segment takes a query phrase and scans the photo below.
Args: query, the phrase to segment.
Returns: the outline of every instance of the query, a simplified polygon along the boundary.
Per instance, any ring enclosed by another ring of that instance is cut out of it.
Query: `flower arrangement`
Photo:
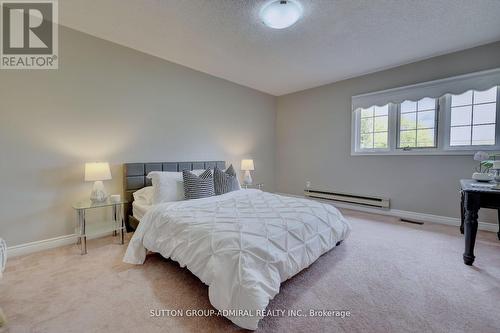
[[[494,163],[497,159],[497,157],[500,161],[500,154],[489,154],[485,152],[481,151],[478,151],[474,156],[474,160],[480,162],[478,166],[475,169],[476,172],[481,173],[489,173],[490,169],[493,167]]]

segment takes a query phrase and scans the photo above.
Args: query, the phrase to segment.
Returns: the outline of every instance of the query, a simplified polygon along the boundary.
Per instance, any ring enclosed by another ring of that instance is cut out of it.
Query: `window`
[[[408,149],[409,148],[427,148],[436,146],[436,99],[432,98],[424,98],[416,102],[410,101],[404,101],[399,106],[399,117],[398,121],[399,127],[398,148]]]
[[[497,86],[485,91],[468,91],[460,95],[451,95],[451,111],[450,134],[450,146],[472,146],[495,145],[497,104]]]
[[[376,92],[352,96],[352,120],[351,155],[384,154],[400,155],[409,154],[435,154],[439,155],[450,154],[460,155],[471,154],[475,151],[481,150],[500,151],[500,68],[492,70],[475,73]]]
[[[365,109],[360,109],[360,149],[388,149],[388,121],[389,105],[383,106],[375,106]]]

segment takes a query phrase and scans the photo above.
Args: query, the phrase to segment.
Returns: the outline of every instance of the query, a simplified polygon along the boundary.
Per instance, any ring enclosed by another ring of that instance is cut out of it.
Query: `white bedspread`
[[[252,189],[238,191],[203,199],[165,203],[154,206],[146,213],[131,240],[124,258],[127,263],[140,264],[144,262],[147,250],[160,253],[166,258],[170,258],[185,266],[209,287],[210,303],[238,326],[248,329],[256,329],[268,303],[279,291],[280,284],[310,265],[320,256],[334,247],[340,241],[346,238],[350,230],[349,224],[337,209],[330,205],[305,199],[277,195]],[[243,316],[233,315],[235,310],[246,310]]]

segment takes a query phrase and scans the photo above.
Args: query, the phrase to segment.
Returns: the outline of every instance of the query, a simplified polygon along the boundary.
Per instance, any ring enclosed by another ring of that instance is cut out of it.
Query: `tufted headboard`
[[[124,197],[128,202],[125,211],[125,220],[128,231],[132,230],[138,222],[132,217],[132,211],[133,193],[142,188],[147,186],[151,186],[151,180],[145,177],[152,171],[163,171],[180,172],[184,170],[189,170],[204,169],[217,167],[221,169],[225,169],[226,162],[222,161],[202,161],[198,162],[163,162],[141,163],[125,163],[123,168],[124,182],[123,186],[124,190]]]

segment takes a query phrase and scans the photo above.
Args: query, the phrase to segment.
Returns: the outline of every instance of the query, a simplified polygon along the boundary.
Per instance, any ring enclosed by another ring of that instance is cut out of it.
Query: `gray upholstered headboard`
[[[123,172],[124,178],[124,197],[129,202],[126,206],[125,220],[128,230],[132,229],[129,220],[129,216],[132,216],[132,211],[133,193],[142,188],[151,185],[151,180],[145,177],[152,171],[165,171],[180,172],[184,170],[189,170],[204,169],[217,167],[221,169],[225,169],[226,162],[222,161],[202,161],[198,162],[163,162],[141,163],[125,163]]]

